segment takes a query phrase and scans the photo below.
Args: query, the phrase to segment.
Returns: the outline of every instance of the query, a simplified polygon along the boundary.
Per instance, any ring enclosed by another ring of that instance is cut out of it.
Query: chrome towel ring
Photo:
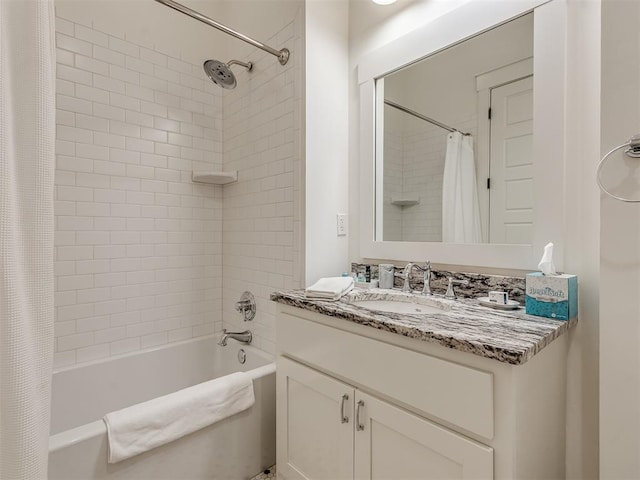
[[[615,152],[626,147],[625,153],[628,157],[635,158],[640,158],[640,134],[638,134],[629,139],[627,142],[614,148],[604,155],[597,166],[596,177],[597,183],[600,189],[606,194],[617,200],[629,203],[640,203],[640,199],[631,199],[618,196],[607,190],[602,183],[601,176],[601,171],[608,157]]]

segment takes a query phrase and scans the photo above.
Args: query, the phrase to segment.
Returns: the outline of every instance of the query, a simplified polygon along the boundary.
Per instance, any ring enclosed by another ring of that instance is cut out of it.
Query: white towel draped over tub
[[[108,463],[115,463],[165,444],[247,409],[255,403],[252,378],[248,373],[237,372],[120,410],[108,414],[103,418],[107,426],[109,448]]]
[[[459,132],[453,132],[448,135],[444,170],[442,196],[442,240],[446,243],[482,243],[482,238],[480,217],[476,179],[476,172],[472,137],[463,135]]]

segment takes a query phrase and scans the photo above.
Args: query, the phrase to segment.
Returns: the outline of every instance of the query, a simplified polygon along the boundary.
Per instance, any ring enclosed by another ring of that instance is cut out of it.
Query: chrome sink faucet
[[[252,340],[252,334],[250,330],[248,330],[241,332],[229,332],[224,328],[223,334],[218,344],[221,346],[227,346],[227,339],[231,338],[241,343],[250,344]]]
[[[411,293],[410,280],[411,272],[414,266],[415,267],[424,272],[424,276],[423,289],[421,293],[424,295],[430,295],[432,294],[430,286],[431,270],[430,261],[425,261],[425,267],[412,263],[408,263],[404,268],[402,273],[394,273],[395,276],[403,279],[404,283],[402,289],[402,293]]]

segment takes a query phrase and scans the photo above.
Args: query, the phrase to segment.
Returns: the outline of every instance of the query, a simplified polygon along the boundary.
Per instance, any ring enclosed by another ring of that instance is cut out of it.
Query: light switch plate
[[[346,236],[347,234],[347,214],[337,214],[337,236]]]

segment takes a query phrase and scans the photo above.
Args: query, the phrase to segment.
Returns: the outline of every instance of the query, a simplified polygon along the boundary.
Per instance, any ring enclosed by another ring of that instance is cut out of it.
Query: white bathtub
[[[211,336],[120,358],[54,372],[52,399],[52,422],[49,461],[49,480],[96,479],[169,479],[173,480],[199,479],[236,480],[247,479],[275,463],[275,365],[272,358],[252,347],[238,344],[231,339],[226,347],[216,345],[217,337]],[[107,464],[107,442],[106,429],[102,418],[106,413],[234,372],[249,371],[253,378],[256,404],[250,409],[163,446],[116,464]],[[240,365],[237,354],[241,348],[247,353],[246,364]]]

